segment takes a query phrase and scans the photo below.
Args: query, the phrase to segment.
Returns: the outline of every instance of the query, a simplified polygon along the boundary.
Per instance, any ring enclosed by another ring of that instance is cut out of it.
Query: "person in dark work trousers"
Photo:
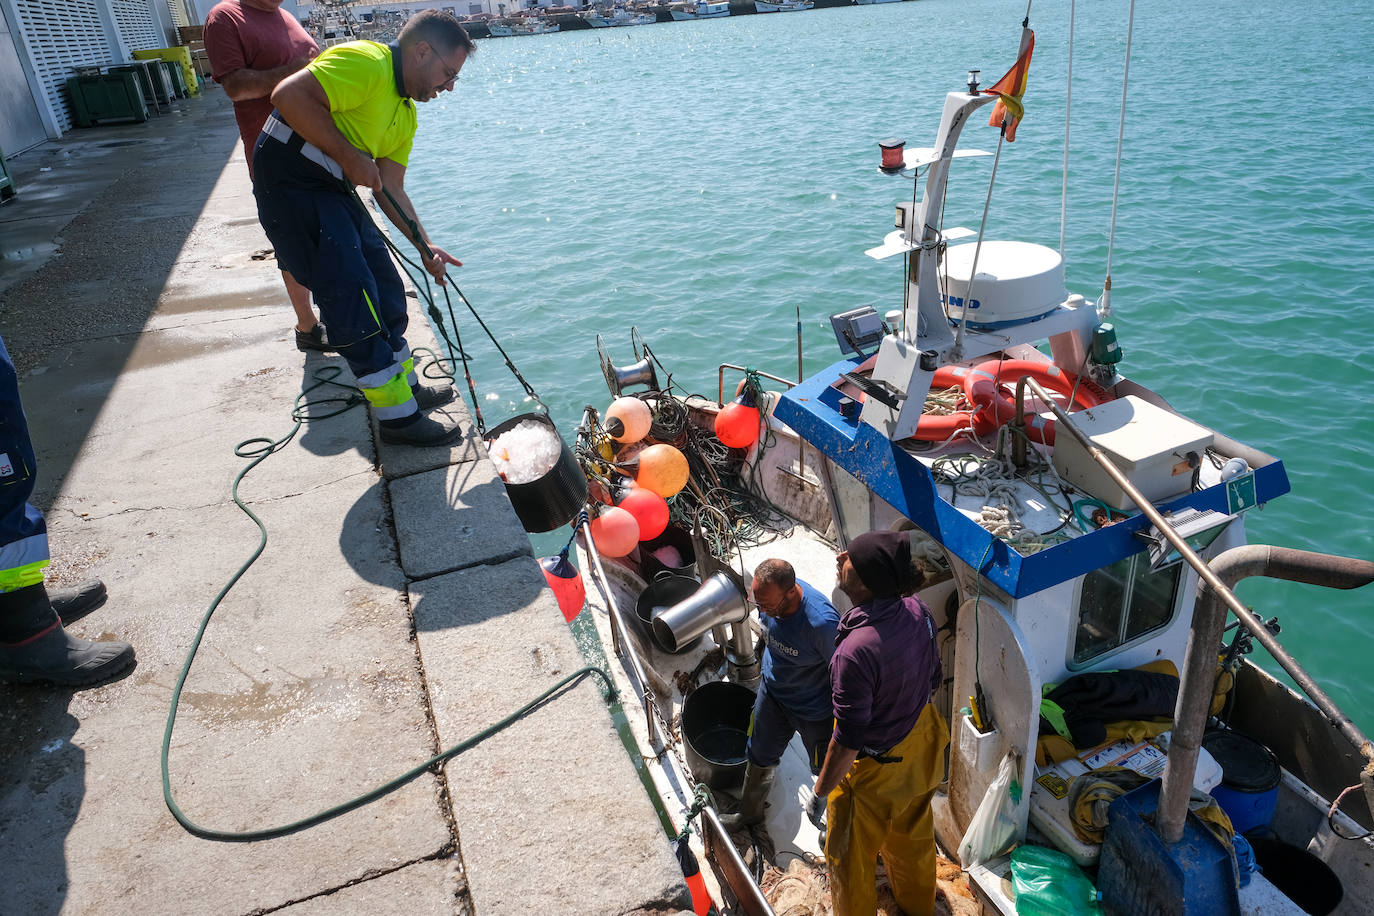
[[[738,811],[721,819],[728,831],[760,823],[773,774],[794,734],[801,734],[813,775],[819,771],[832,730],[829,660],[834,650],[839,616],[830,601],[810,585],[797,580],[792,565],[781,559],[766,559],[756,568],[751,586],[763,629],[762,679],[751,718],[744,785]]]
[[[96,608],[106,597],[105,587],[98,579],[86,582],[74,589],[47,591],[44,570],[50,563],[45,517],[28,502],[34,488],[36,461],[19,392],[16,370],[2,339],[0,339],[0,680],[18,683],[43,682],[72,687],[92,686],[120,674],[136,663],[133,647],[122,641],[91,642],[68,633],[63,625]]]
[[[254,145],[273,106],[268,97],[281,80],[304,67],[318,52],[318,47],[296,18],[280,9],[283,0],[222,0],[207,14],[203,35],[214,78],[233,102],[235,118],[240,130],[251,182]],[[298,350],[331,352],[324,326],[315,319],[310,300],[310,291],[295,280],[287,270],[281,270],[283,281],[296,317],[295,339]]]
[[[931,801],[944,775],[948,727],[930,700],[942,677],[935,623],[926,605],[912,594],[920,585],[920,574],[912,568],[909,535],[900,532],[874,531],[855,538],[837,558],[839,586],[855,604],[841,619],[831,671],[835,726],[823,766],[804,808],[817,825],[825,813],[825,853],[835,916],[872,916],[876,909],[876,863],[881,853],[894,897],[906,916],[926,916],[934,911],[936,884],[936,852]]]
[[[381,234],[353,194],[356,184],[372,189],[384,213],[418,249],[424,268],[442,285],[447,266],[462,263],[430,241],[403,187],[417,122],[416,105],[451,89],[475,45],[453,15],[426,9],[409,19],[393,45],[358,40],[328,48],[300,71],[284,79],[270,95],[276,110],[267,119],[254,151],[254,188],[260,219],[283,267],[312,291],[335,348],[345,358],[378,419],[383,442],[419,446],[446,445],[463,434],[459,425],[442,423],[421,412],[453,400],[453,388],[427,388],[419,384],[405,335],[408,319],[403,284]]]

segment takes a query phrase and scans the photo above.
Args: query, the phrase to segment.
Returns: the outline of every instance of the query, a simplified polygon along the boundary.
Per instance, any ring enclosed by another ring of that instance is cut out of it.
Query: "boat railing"
[[[781,383],[791,388],[795,386],[797,382],[763,371],[728,363],[721,363],[718,368],[718,404],[723,405],[723,382],[724,372],[729,369],[747,373],[752,371],[759,375]]]
[[[666,727],[655,713],[656,702],[644,670],[644,665],[632,643],[626,636],[626,628],[622,613],[614,597],[614,591],[606,575],[592,537],[589,520],[584,514],[581,521],[581,531],[586,547],[586,552],[591,561],[597,582],[607,606],[611,628],[613,652],[619,657],[628,659],[635,681],[635,685],[645,717],[647,730],[653,750],[658,753],[670,747],[673,736],[666,732]]]
[[[1213,692],[1218,648],[1221,642],[1226,608],[1235,614],[1242,625],[1258,639],[1334,727],[1350,741],[1367,762],[1359,777],[1370,806],[1374,810],[1374,744],[1317,684],[1237,596],[1100,448],[1074,424],[1074,420],[1035,379],[1023,378],[1018,382],[1017,405],[1027,387],[1051,409],[1059,422],[1135,504],[1206,584],[1195,608],[1181,676],[1172,737],[1159,802],[1155,829],[1167,845],[1181,840],[1198,757]],[[1355,588],[1374,580],[1374,562],[1292,551],[1265,560],[1262,570],[1244,571],[1243,575],[1264,574],[1338,588]],[[1023,410],[1018,405],[1018,423],[1024,424]],[[1222,572],[1238,564],[1221,563]]]

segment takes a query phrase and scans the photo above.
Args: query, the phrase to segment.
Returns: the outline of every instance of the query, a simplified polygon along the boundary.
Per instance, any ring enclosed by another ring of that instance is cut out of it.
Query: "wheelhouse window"
[[[1143,552],[1086,575],[1082,585],[1072,664],[1079,666],[1165,626],[1172,619],[1183,568],[1180,564],[1151,573],[1148,555]]]

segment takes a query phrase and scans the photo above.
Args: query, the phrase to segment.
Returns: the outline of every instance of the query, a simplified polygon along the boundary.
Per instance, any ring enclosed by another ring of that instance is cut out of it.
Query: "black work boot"
[[[455,423],[450,425],[417,413],[415,419],[405,425],[396,427],[383,425],[379,427],[381,440],[389,444],[428,447],[448,445],[462,436],[463,432],[460,424]]]
[[[737,812],[720,817],[721,824],[727,832],[734,832],[763,822],[766,799],[772,784],[775,768],[759,767],[750,762],[746,766],[745,777]]]
[[[75,586],[57,589],[47,589],[47,595],[52,607],[64,625],[69,624],[83,617],[104,604],[107,596],[106,587],[100,579],[94,578],[82,582]]]
[[[94,686],[124,671],[135,662],[133,647],[123,641],[93,642],[67,633],[52,606],[42,583],[0,594],[0,670],[0,680],[17,683],[43,682],[72,687]]]
[[[410,386],[414,398],[420,410],[425,411],[447,404],[453,401],[455,397],[455,391],[451,385],[445,385],[441,387],[427,387],[418,382]]]

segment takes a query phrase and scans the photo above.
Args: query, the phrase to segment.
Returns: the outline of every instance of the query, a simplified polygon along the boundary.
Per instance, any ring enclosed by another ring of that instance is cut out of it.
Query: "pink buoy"
[[[639,541],[639,528],[637,520],[630,512],[618,507],[609,507],[602,510],[590,523],[591,534],[596,549],[603,557],[616,558],[625,556],[635,549]]]
[[[652,425],[652,412],[647,404],[639,398],[631,397],[622,397],[616,399],[606,411],[605,428],[612,439],[622,443],[631,443],[640,441],[648,434]]]
[[[639,540],[643,541],[653,539],[663,533],[669,523],[669,508],[665,499],[658,494],[646,488],[635,486],[617,504],[620,508],[624,509],[634,516],[639,526]]]

